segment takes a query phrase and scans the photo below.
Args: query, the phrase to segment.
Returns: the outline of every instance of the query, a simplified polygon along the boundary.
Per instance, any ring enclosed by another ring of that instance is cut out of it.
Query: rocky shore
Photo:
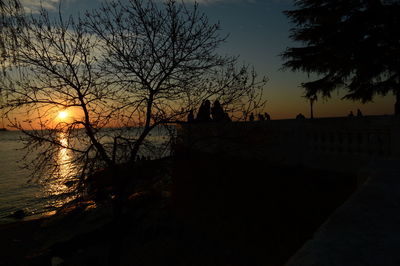
[[[1,250],[0,265],[208,265],[283,265],[287,260],[313,233],[318,226],[351,194],[355,187],[355,180],[350,177],[315,170],[269,166],[262,162],[247,161],[202,155],[193,155],[184,157],[142,162],[133,169],[126,169],[122,173],[132,176],[132,181],[127,187],[127,196],[118,219],[111,201],[97,193],[97,197],[79,199],[63,207],[54,216],[28,221],[22,221],[0,226],[0,246]],[[100,182],[106,189],[109,185],[105,182]]]

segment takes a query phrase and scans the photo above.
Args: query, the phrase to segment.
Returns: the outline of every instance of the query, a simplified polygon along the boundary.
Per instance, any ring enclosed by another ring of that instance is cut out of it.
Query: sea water
[[[19,131],[0,131],[0,223],[5,223],[10,222],[14,219],[7,217],[19,210],[23,210],[29,216],[43,215],[52,212],[67,202],[73,199],[76,195],[75,191],[69,186],[67,186],[68,176],[57,175],[43,182],[44,179],[37,182],[29,182],[30,170],[23,167],[23,157],[26,152],[24,148],[24,143],[22,139],[25,135]],[[153,134],[149,136],[149,140],[154,143],[161,143],[168,139],[166,131],[160,130],[156,130]],[[60,150],[57,160],[65,160],[70,156],[67,151]],[[69,170],[76,166],[67,163],[63,168]],[[160,156],[167,155],[167,153],[160,154]],[[44,172],[43,175],[51,175]],[[64,171],[61,167],[60,171]]]
[[[12,221],[8,216],[18,210],[22,210],[28,215],[38,215],[50,212],[59,207],[67,201],[73,199],[73,195],[70,192],[68,187],[62,184],[60,180],[51,180],[48,182],[28,182],[30,174],[29,170],[24,168],[21,161],[25,153],[24,144],[21,140],[24,134],[19,131],[0,131],[0,223]],[[56,192],[54,187],[58,187]]]

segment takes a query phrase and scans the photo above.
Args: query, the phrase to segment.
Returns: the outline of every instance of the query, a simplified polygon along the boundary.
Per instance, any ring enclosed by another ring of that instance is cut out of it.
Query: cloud
[[[75,3],[79,0],[20,0],[23,7],[26,12],[30,13],[30,12],[34,13],[38,13],[41,7],[49,11],[54,11],[58,10],[59,5],[61,4],[61,8],[65,8],[66,6],[70,6],[71,4],[75,2]],[[91,0],[82,0],[86,3],[90,5],[93,1]]]
[[[42,1],[32,0],[21,0],[21,3],[27,13],[28,12],[37,13],[41,7],[42,7],[48,10],[56,10],[57,6],[58,6],[59,0],[46,0]]]

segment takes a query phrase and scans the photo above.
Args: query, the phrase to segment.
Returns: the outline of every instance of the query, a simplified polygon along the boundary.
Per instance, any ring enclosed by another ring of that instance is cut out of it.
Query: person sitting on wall
[[[192,108],[189,112],[188,116],[187,117],[187,122],[188,122],[190,123],[194,121],[194,116]]]
[[[265,119],[264,115],[262,114],[258,114],[258,120],[260,121],[264,121]]]
[[[266,112],[265,112],[264,116],[266,120],[271,120],[271,119],[270,115]]]
[[[210,112],[210,105],[211,105],[209,100],[204,100],[206,101],[203,101],[199,109],[197,116],[196,121],[201,122],[207,122],[211,121]]]
[[[348,117],[354,117],[354,115],[352,111],[350,111],[348,115]]]
[[[217,99],[214,103],[212,108],[211,109],[211,113],[213,121],[218,121],[216,122],[224,121],[225,119],[225,113],[219,101]]]
[[[304,120],[305,118],[305,116],[301,113],[299,113],[296,117],[296,119],[300,120]]]
[[[224,121],[231,122],[232,121],[228,114],[225,112],[224,113]]]
[[[249,120],[251,122],[255,121],[254,120],[254,116],[253,111],[250,115]]]
[[[359,117],[363,116],[363,115],[360,109],[357,109],[357,116]]]

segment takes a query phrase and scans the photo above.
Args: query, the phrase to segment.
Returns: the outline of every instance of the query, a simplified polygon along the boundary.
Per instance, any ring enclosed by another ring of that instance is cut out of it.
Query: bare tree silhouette
[[[251,111],[263,105],[262,91],[267,79],[259,80],[255,72],[247,65],[238,66],[238,58],[221,56],[215,51],[227,39],[219,35],[219,25],[209,23],[205,15],[200,13],[196,4],[189,9],[185,4],[168,1],[161,5],[151,1],[131,0],[125,4],[118,2],[106,2],[101,9],[86,13],[84,18],[63,17],[60,9],[58,16],[53,17],[43,8],[39,14],[25,15],[19,4],[13,7],[11,2],[1,10],[15,9],[4,19],[9,38],[4,40],[2,57],[3,77],[0,82],[5,101],[2,107],[10,126],[25,132],[27,156],[34,154],[33,161],[24,160],[27,167],[32,168],[33,178],[43,177],[43,172],[59,172],[62,165],[74,165],[73,173],[82,182],[90,173],[103,168],[113,168],[121,162],[134,161],[141,150],[147,147],[150,132],[162,125],[168,125],[185,119],[190,110],[195,108],[205,99],[218,99],[228,112],[240,119],[240,110]],[[55,159],[62,150],[70,152],[69,161],[61,163]],[[62,119],[58,114],[63,111],[71,112],[70,116]]]
[[[28,138],[26,145],[28,153],[35,150],[39,151],[32,164],[27,162],[26,167],[34,168],[33,177],[41,177],[44,171],[57,172],[61,166],[56,160],[58,152],[65,149],[75,153],[70,162],[80,166],[80,177],[84,177],[89,172],[100,167],[112,167],[115,163],[102,139],[105,135],[100,135],[99,128],[104,128],[119,109],[108,106],[121,96],[119,91],[112,88],[103,77],[96,64],[95,52],[97,41],[88,34],[80,20],[76,22],[71,18],[64,20],[60,14],[58,19],[52,20],[43,8],[37,16],[26,16],[24,21],[10,26],[16,45],[7,58],[9,64],[5,69],[5,75],[1,82],[5,98],[5,102],[2,107],[5,111],[11,127],[23,131]],[[75,115],[65,120],[57,118],[58,113],[65,110],[74,110]]]
[[[117,83],[127,92],[129,104],[127,111],[137,125],[142,126],[142,130],[131,151],[131,160],[136,157],[142,142],[153,128],[158,125],[184,119],[193,107],[199,106],[204,99],[217,97],[232,114],[248,105],[255,109],[262,104],[262,88],[266,80],[257,81],[255,72],[247,66],[237,67],[237,58],[220,56],[216,51],[226,39],[218,34],[220,26],[216,24],[210,24],[205,15],[200,13],[196,4],[191,8],[175,1],[166,1],[161,7],[153,1],[131,0],[126,5],[119,2],[107,2],[97,11],[86,14],[88,26],[91,30],[102,43],[102,52],[106,55],[102,65],[103,69],[113,81]]]
[[[0,67],[4,76],[4,72],[7,61],[12,57],[13,53],[13,49],[9,49],[12,47],[15,47],[16,43],[14,32],[12,29],[18,28],[23,20],[23,8],[18,0],[0,0]]]

